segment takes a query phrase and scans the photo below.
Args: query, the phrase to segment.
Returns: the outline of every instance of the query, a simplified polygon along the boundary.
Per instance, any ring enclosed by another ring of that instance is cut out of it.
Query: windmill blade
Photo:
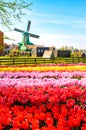
[[[37,35],[29,33],[29,35],[30,37],[39,38],[39,35]]]
[[[24,31],[16,28],[14,28],[14,31],[18,31],[19,32],[24,33]]]
[[[27,30],[29,33],[30,29],[31,21],[28,21]]]

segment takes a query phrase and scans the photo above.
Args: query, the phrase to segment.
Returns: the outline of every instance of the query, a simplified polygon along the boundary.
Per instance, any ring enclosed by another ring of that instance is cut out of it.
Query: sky
[[[34,3],[30,6],[31,10],[27,10],[25,11],[26,15],[22,17],[22,21],[21,23],[14,20],[13,22],[14,24],[12,27],[13,30],[14,30],[15,27],[22,30],[26,31],[28,20],[30,20],[31,21],[30,32],[36,34],[40,36],[39,39],[34,38],[30,37],[30,41],[34,43],[34,44],[48,46],[55,46],[57,49],[62,47],[64,46],[68,46],[68,47],[72,46],[75,48],[82,49],[86,49],[86,0],[33,0],[29,1],[29,0],[27,1],[32,2]],[[16,41],[9,41],[9,43],[18,43],[20,40],[21,42],[22,35],[21,33],[14,31],[9,31],[7,28],[4,28],[4,29],[1,27],[4,31],[5,35],[10,37],[11,38],[16,39]]]

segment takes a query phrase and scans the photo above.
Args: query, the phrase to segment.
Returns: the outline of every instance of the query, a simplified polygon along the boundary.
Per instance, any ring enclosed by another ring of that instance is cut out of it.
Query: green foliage
[[[24,15],[25,15],[25,9],[29,9],[30,11],[30,8],[29,8],[32,4],[32,2],[28,2],[30,3],[26,2],[26,0],[14,0],[10,1],[4,0],[0,0],[0,24],[2,24],[2,25],[7,27],[7,28],[11,29],[11,25],[13,25],[12,19],[16,19],[17,21],[21,21],[21,16]]]

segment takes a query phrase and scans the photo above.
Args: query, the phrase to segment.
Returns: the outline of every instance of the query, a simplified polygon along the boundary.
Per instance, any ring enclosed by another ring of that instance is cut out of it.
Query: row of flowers
[[[81,79],[82,78],[86,78],[86,72],[82,71],[73,71],[72,73],[70,72],[64,71],[66,72],[62,71],[64,72],[57,71],[53,72],[54,71],[42,72],[37,71],[33,72],[35,71],[29,72],[26,71],[22,72],[0,72],[0,78],[35,78],[33,79],[39,78],[43,79],[44,78],[53,78],[57,79],[62,78],[76,78]]]
[[[75,78],[74,79],[70,78],[58,78],[60,79],[50,78],[37,79],[29,78],[17,78],[19,79],[12,78],[14,79],[6,78],[0,78],[0,87],[4,87],[2,86],[7,87],[11,87],[9,86],[16,87],[28,87],[32,86],[33,88],[33,86],[37,87],[41,85],[43,87],[49,86],[52,87],[53,86],[54,87],[58,86],[59,87],[66,87],[64,86],[68,87],[71,87],[73,85],[77,85],[78,87],[82,86],[81,87],[86,89],[86,78],[79,79]]]
[[[46,86],[39,86],[23,87],[11,87],[13,86],[5,87],[0,87],[0,104],[8,105],[6,104],[10,105],[9,106],[14,104],[18,101],[19,103],[26,104],[29,102],[32,104],[37,104],[35,105],[43,103],[45,104],[46,102],[53,103],[66,103],[69,99],[73,99],[75,103],[72,105],[76,104],[81,105],[79,106],[85,108],[86,106],[85,107],[86,99],[86,89],[76,85],[70,85],[70,87],[62,86],[60,87],[56,86],[52,87],[54,86],[49,86],[49,85],[45,87]]]
[[[80,71],[78,70],[82,71],[86,71],[86,64],[80,64],[74,65],[76,64],[66,65],[61,65],[63,64],[59,65],[56,64],[52,65],[46,65],[32,66],[5,66],[1,67],[3,66],[0,67],[0,71],[14,71],[12,72],[19,71],[31,71],[29,72],[34,71],[46,71],[44,72],[49,71],[62,71],[60,72],[65,71],[74,71],[75,70]]]

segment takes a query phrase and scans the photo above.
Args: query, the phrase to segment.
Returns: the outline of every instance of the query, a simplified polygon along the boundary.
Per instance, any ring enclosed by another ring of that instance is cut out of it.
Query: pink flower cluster
[[[0,130],[86,130],[86,79],[86,73],[84,72],[45,72],[47,73],[41,72],[0,72]]]
[[[75,71],[71,72],[65,71],[66,72],[62,71],[64,72],[57,71],[53,72],[54,71],[40,72],[38,71],[34,72],[36,71],[29,72],[23,71],[25,72],[2,72],[4,71],[0,72],[0,78],[12,78],[10,79],[17,78],[36,78],[34,79],[38,78],[42,78],[40,79],[47,78],[53,78],[57,79],[62,78],[76,78],[81,79],[82,78],[86,78],[86,72],[82,71]]]
[[[71,72],[57,72],[59,71],[51,72],[53,71],[45,72],[39,72],[35,71],[37,72],[0,72],[0,86],[4,86],[6,87],[11,86],[15,87],[14,86],[16,87],[21,86],[25,87],[34,86],[40,86],[41,83],[41,86],[48,86],[46,85],[53,86],[67,86],[67,87],[71,85],[75,85],[78,84],[76,85],[81,86],[85,88],[86,88],[86,72],[75,71]]]

